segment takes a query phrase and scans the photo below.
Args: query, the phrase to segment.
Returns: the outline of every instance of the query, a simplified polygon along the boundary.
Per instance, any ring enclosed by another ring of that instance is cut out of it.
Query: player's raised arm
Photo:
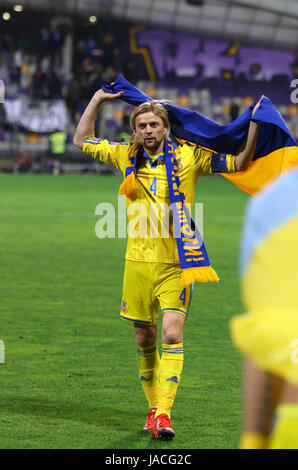
[[[90,137],[94,137],[94,127],[101,105],[106,101],[112,101],[117,99],[124,93],[122,92],[115,94],[108,93],[101,89],[99,89],[93,96],[91,100],[85,110],[78,124],[73,140],[74,145],[82,149],[84,143],[86,139]]]
[[[238,153],[235,157],[235,171],[242,171],[246,170],[248,166],[254,155],[256,147],[257,140],[260,124],[255,122],[251,121],[250,122],[248,133],[245,140]],[[259,106],[264,95],[262,96],[254,108],[252,112],[252,117]]]

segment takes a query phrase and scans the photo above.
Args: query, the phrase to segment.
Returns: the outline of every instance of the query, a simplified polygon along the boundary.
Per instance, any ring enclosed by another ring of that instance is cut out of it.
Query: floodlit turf
[[[196,284],[190,314],[184,333],[185,359],[182,377],[172,414],[172,423],[177,435],[172,442],[160,442],[141,432],[147,410],[137,371],[135,342],[132,325],[119,319],[126,239],[99,239],[95,236],[96,206],[103,201],[116,203],[121,178],[117,176],[88,176],[12,175],[0,174],[1,225],[0,232],[0,286],[1,292],[0,315],[0,338],[5,342],[5,363],[0,365],[1,390],[0,407],[0,448],[19,449],[216,449],[237,449],[241,416],[240,404],[241,390],[241,359],[229,337],[229,318],[243,310],[239,293],[237,262],[243,212],[248,197],[228,182],[218,177],[204,177],[198,181],[196,200],[204,203],[204,239],[213,266],[219,274],[220,283]]]

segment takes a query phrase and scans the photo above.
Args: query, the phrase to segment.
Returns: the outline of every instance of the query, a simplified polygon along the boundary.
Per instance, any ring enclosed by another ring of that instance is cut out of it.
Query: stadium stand
[[[2,28],[0,34],[0,79],[5,83],[5,104],[0,106],[0,171],[54,171],[55,165],[50,150],[50,135],[60,127],[67,135],[67,144],[59,165],[59,171],[71,172],[106,171],[104,166],[91,161],[72,145],[72,136],[78,121],[91,96],[102,84],[112,82],[120,72],[130,81],[153,98],[163,98],[179,106],[192,109],[221,124],[226,124],[232,120],[264,92],[278,107],[294,136],[298,138],[298,116],[297,107],[289,102],[288,72],[280,76],[278,68],[268,79],[260,74],[260,68],[255,64],[251,65],[251,55],[266,55],[268,64],[268,53],[273,64],[276,51],[269,51],[256,46],[254,50],[236,56],[215,52],[225,44],[219,40],[201,39],[200,48],[179,51],[180,44],[188,44],[193,35],[185,33],[179,35],[179,45],[174,40],[171,32],[167,38],[164,30],[141,30],[134,36],[139,44],[146,44],[151,56],[151,62],[155,64],[157,79],[153,81],[141,55],[132,52],[131,36],[134,25],[116,20],[102,22],[99,28],[75,18],[71,22],[55,16],[40,14],[39,29],[36,34],[35,21],[31,14],[23,12],[22,27],[8,22]],[[97,133],[112,141],[126,141],[129,130],[129,107],[120,101],[104,107],[97,125]],[[219,59],[218,67],[214,67],[215,53]],[[196,58],[198,63],[191,69],[189,65]],[[284,61],[287,53],[278,52]],[[165,38],[167,47],[160,47]],[[295,66],[295,57],[291,55],[293,67]],[[208,54],[201,53],[205,46]],[[231,68],[224,68],[229,63]]]

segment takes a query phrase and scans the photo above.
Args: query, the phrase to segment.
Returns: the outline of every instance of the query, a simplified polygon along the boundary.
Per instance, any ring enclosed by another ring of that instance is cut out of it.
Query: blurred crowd
[[[134,62],[130,54],[128,46],[128,35],[127,31],[116,31],[112,26],[109,28],[105,28],[97,30],[96,34],[88,34],[85,38],[81,38],[80,31],[74,34],[75,39],[73,61],[73,77],[69,84],[66,96],[67,103],[74,119],[77,111],[82,112],[88,102],[95,91],[99,89],[103,83],[109,83],[115,80],[120,72],[124,74],[129,81],[135,82],[136,78],[136,70]]]
[[[128,80],[133,82],[137,77],[134,62],[129,53],[128,29],[106,24],[99,27],[83,27],[81,23],[74,21],[71,50],[72,55],[70,68],[65,67],[65,42],[68,31],[68,26],[64,24],[53,26],[42,26],[36,34],[35,29],[31,31],[13,33],[0,31],[0,79],[4,81],[6,98],[13,99],[22,96],[27,96],[33,100],[57,100],[62,99],[66,101],[72,122],[77,122],[93,93],[104,83],[108,83],[114,80],[120,72],[125,74]],[[0,118],[0,130],[4,120]]]
[[[0,79],[4,81],[6,98],[10,99],[26,96],[33,100],[57,100],[62,99],[66,102],[70,119],[70,126],[67,132],[71,135],[80,117],[92,95],[104,83],[111,83],[120,72],[131,82],[135,84],[152,97],[161,97],[169,100],[174,104],[193,109],[221,124],[225,124],[236,118],[243,109],[251,104],[252,99],[227,97],[215,102],[207,89],[195,89],[182,92],[178,89],[155,89],[146,79],[146,72],[141,58],[131,54],[129,44],[129,25],[105,22],[92,25],[76,20],[71,24],[42,18],[39,30],[28,18],[24,21],[28,29],[18,28],[11,30],[7,27],[0,30]],[[105,124],[104,134],[112,140],[127,140],[129,129],[129,118],[130,108],[123,104],[121,109],[116,105],[104,114]],[[298,116],[296,108],[284,108],[284,115],[294,135],[298,135]],[[5,121],[3,106],[0,106],[0,142],[4,139]],[[68,42],[70,27],[72,30],[70,47]],[[67,55],[71,50],[71,60]]]
[[[9,34],[0,35],[0,78],[4,81],[5,85],[6,95],[12,98],[16,97],[23,93],[27,94],[34,99],[42,99],[49,98],[56,99],[62,97],[63,71],[61,56],[61,50],[64,40],[64,33],[58,27],[52,30],[45,28],[41,28],[37,35],[32,35],[32,37]]]

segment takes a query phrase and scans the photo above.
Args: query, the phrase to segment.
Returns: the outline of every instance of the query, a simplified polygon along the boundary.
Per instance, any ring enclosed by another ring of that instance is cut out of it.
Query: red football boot
[[[161,414],[155,419],[155,423],[152,431],[155,438],[159,439],[171,440],[175,435],[175,433],[171,426],[171,421],[167,414]]]
[[[146,418],[146,422],[143,428],[143,431],[152,430],[154,426],[155,420],[155,414],[157,409],[156,408],[152,408],[147,414]]]

